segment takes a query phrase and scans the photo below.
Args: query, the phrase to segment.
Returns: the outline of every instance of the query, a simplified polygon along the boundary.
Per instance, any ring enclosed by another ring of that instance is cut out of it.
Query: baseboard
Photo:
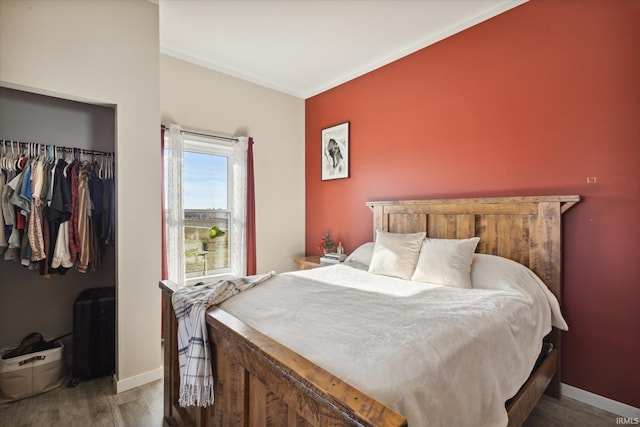
[[[116,388],[115,392],[119,393],[138,387],[163,378],[163,373],[164,371],[162,367],[158,368],[158,369],[124,379],[125,380],[120,380],[114,375],[115,388]]]
[[[618,415],[622,417],[636,419],[640,419],[640,409],[590,392],[562,383],[561,386],[561,395],[581,402]]]

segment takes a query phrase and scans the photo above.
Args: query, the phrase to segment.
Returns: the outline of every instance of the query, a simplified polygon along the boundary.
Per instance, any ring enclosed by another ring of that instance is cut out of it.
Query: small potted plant
[[[325,233],[323,237],[320,239],[319,248],[322,252],[323,255],[330,252],[335,246],[333,242],[330,237],[330,233]]]

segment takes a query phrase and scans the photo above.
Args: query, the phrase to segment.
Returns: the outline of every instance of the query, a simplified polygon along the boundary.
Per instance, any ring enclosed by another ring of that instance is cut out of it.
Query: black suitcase
[[[73,348],[72,379],[69,385],[76,385],[79,380],[88,379],[111,374],[114,370],[115,364],[115,287],[104,287],[84,290],[79,294],[74,303],[73,326]]]

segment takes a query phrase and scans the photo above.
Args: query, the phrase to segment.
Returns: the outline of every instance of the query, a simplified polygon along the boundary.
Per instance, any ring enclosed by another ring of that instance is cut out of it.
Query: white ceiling
[[[160,48],[163,53],[270,88],[305,99],[373,70],[519,5],[527,0],[242,0],[159,0],[160,14]]]

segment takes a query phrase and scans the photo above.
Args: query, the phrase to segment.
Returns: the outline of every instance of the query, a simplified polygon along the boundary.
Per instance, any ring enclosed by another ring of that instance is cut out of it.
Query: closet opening
[[[23,156],[25,162],[31,162],[39,177],[44,174],[44,187],[36,187],[46,216],[41,219],[42,225],[53,217],[46,214],[52,199],[47,187],[53,181],[55,191],[56,162],[65,163],[60,175],[72,186],[71,174],[89,187],[85,189],[76,187],[74,193],[85,195],[84,203],[91,212],[91,221],[82,223],[90,230],[81,230],[89,240],[82,240],[83,247],[75,249],[75,257],[65,251],[73,252],[64,241],[73,235],[66,227],[78,227],[71,219],[63,230],[59,223],[51,229],[52,222],[45,227],[50,232],[57,228],[56,240],[42,231],[42,240],[34,239],[45,243],[45,258],[32,256],[34,252],[21,253],[24,239],[30,239],[27,231],[19,230],[20,248],[12,247],[7,243],[14,229],[3,220],[4,233],[0,233],[0,350],[18,346],[29,333],[38,332],[48,341],[61,336],[68,379],[72,376],[74,337],[74,303],[80,294],[90,289],[116,286],[116,259],[115,176],[116,118],[115,107],[79,102],[0,86],[0,170],[3,174],[1,184],[6,185],[17,174],[10,161],[15,156]],[[113,351],[114,371],[116,356],[114,347]],[[53,263],[53,253],[59,255]],[[29,211],[22,216],[30,218]],[[116,343],[114,318],[114,345]]]

